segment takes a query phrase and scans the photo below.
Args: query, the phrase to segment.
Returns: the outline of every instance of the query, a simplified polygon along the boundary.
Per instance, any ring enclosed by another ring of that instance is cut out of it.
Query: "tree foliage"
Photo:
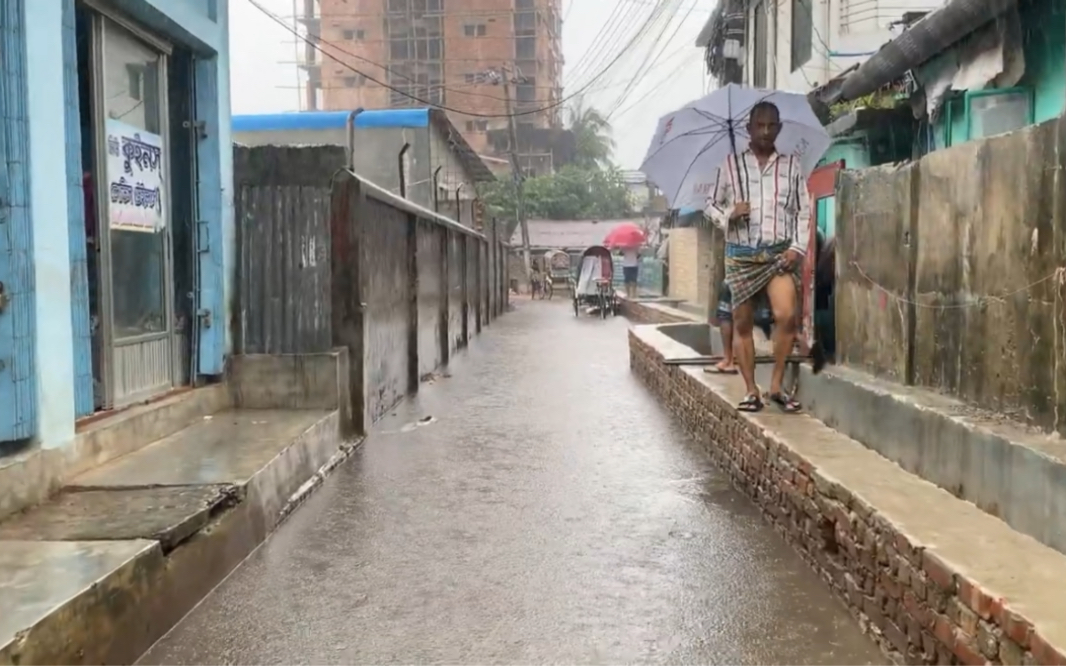
[[[525,178],[523,183],[525,215],[527,219],[606,219],[622,217],[631,212],[628,191],[617,168],[612,163],[611,158],[614,147],[610,124],[605,116],[595,108],[589,107],[579,98],[569,110],[569,128],[575,139],[574,157],[572,163],[559,167],[554,173]],[[480,195],[492,216],[514,222],[517,220],[516,187],[512,179],[501,179],[482,189]]]
[[[619,172],[614,168],[585,168],[575,165],[566,165],[552,174],[527,178],[524,183],[524,206],[527,219],[606,219],[622,217],[629,213],[628,192]],[[502,219],[516,219],[516,187],[512,180],[501,180],[493,183],[481,194],[492,215]]]
[[[611,126],[606,116],[593,107],[586,106],[580,96],[569,110],[569,128],[575,139],[574,164],[587,168],[606,167],[610,166],[614,145]]]

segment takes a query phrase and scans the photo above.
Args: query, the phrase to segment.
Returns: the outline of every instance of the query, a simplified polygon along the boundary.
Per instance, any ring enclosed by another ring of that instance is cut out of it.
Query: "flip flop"
[[[763,409],[764,405],[761,398],[758,394],[749,394],[739,402],[737,408],[739,411],[752,413],[759,412]]]
[[[739,371],[735,367],[727,369],[722,368],[716,365],[717,366],[711,366],[704,369],[704,372],[711,374],[733,375],[737,375]]]
[[[774,403],[785,413],[797,413],[801,411],[802,407],[800,403],[790,396],[781,392],[776,393],[772,393],[768,395],[769,400]]]

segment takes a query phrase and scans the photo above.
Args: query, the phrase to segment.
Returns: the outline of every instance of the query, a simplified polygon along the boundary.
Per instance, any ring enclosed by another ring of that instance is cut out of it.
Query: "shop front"
[[[31,290],[21,289],[18,312],[0,310],[0,356],[23,353],[32,373],[31,424],[24,417],[18,430],[0,423],[0,439],[70,440],[76,419],[146,401],[221,373],[225,351],[226,228],[232,228],[231,202],[225,202],[231,183],[225,0],[4,0],[3,38],[22,33],[24,45],[25,120],[29,169],[27,231],[34,264]],[[15,386],[19,376],[0,372],[0,396]],[[55,174],[66,172],[65,187],[57,193]],[[28,341],[14,334],[18,329],[34,332]],[[18,287],[18,276],[9,270],[9,286]],[[21,18],[8,4],[21,5]]]

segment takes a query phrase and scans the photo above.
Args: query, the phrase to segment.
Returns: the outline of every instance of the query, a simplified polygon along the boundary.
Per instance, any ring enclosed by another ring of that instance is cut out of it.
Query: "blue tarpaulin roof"
[[[232,131],[237,132],[338,129],[346,127],[350,111],[308,111],[268,114],[232,115]],[[421,128],[429,126],[430,113],[428,108],[414,109],[366,110],[357,115],[355,124],[356,128],[369,128],[404,127]]]

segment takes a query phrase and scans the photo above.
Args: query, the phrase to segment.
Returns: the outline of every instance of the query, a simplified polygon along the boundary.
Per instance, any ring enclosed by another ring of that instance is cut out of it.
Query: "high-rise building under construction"
[[[300,64],[305,70],[302,106],[306,109],[334,110],[439,106],[446,110],[451,120],[477,153],[502,156],[508,130],[508,114],[514,114],[520,137],[561,125],[562,100],[561,0],[297,0],[297,17],[307,35]]]

